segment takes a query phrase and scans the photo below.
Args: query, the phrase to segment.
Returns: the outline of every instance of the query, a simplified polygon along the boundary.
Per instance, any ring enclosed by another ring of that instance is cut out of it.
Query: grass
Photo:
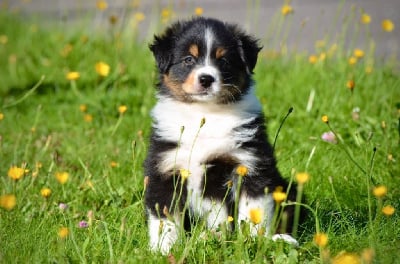
[[[369,256],[373,256],[373,263],[394,263],[400,256],[399,227],[400,187],[399,147],[400,85],[399,76],[393,63],[370,64],[376,60],[369,51],[352,66],[347,62],[353,51],[342,49],[344,43],[339,43],[337,52],[325,46],[316,51],[317,62],[310,63],[309,55],[301,53],[272,52],[266,45],[256,69],[257,92],[268,118],[268,131],[272,143],[282,120],[290,108],[294,109],[285,122],[276,143],[276,155],[281,173],[291,180],[297,172],[306,171],[311,177],[303,187],[308,206],[313,211],[302,225],[299,233],[300,247],[295,248],[260,237],[250,238],[245,231],[232,235],[225,233],[220,237],[207,231],[200,225],[194,229],[191,236],[183,237],[173,250],[173,255],[166,257],[149,252],[143,201],[143,176],[142,163],[146,153],[150,124],[149,112],[155,101],[153,85],[155,80],[154,62],[145,44],[139,41],[132,41],[136,36],[124,31],[89,34],[85,27],[68,29],[53,28],[29,21],[23,21],[2,11],[0,15],[0,70],[1,74],[0,99],[0,193],[2,201],[0,205],[0,263],[85,262],[171,263],[183,261],[189,263],[242,262],[315,263],[337,261],[346,256],[361,258],[366,264]],[[110,66],[110,73],[102,78],[95,70],[95,64],[101,61]],[[321,141],[321,134],[334,130],[338,144]],[[371,192],[378,185],[386,186],[388,193],[379,198]],[[328,236],[326,247],[313,239],[316,231]],[[9,171],[12,166],[23,169],[20,179],[14,180],[9,175],[19,176]],[[383,215],[381,208],[387,205],[394,206],[395,212],[390,216]],[[66,74],[72,71],[80,72],[78,80],[66,80]],[[50,188],[51,194],[45,198],[41,192],[42,188]],[[67,180],[55,177],[62,172],[68,172]],[[356,84],[351,90],[347,86],[350,79]],[[327,124],[321,120],[323,114],[330,118]],[[127,106],[127,112],[121,111],[120,106]],[[10,198],[12,194],[16,199],[15,206]],[[82,220],[88,227],[79,226]]]

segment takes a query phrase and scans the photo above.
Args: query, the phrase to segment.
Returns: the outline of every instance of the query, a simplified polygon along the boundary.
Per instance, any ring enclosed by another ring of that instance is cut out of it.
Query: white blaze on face
[[[199,81],[201,76],[208,75],[213,77],[215,81],[211,85],[206,95],[194,96],[197,100],[202,101],[207,101],[215,99],[215,96],[219,93],[221,89],[220,78],[219,70],[212,63],[212,50],[215,36],[211,29],[207,28],[204,36],[206,47],[206,51],[204,60],[204,64],[196,69],[194,74],[195,86],[195,90],[202,90],[201,85]]]

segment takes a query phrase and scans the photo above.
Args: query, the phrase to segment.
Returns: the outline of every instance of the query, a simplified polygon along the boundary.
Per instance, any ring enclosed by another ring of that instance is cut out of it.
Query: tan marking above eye
[[[197,45],[196,44],[192,44],[189,48],[189,53],[194,57],[198,58],[199,54],[199,49]]]
[[[226,54],[226,49],[222,48],[223,47],[218,47],[216,50],[216,59],[220,59],[222,57]]]

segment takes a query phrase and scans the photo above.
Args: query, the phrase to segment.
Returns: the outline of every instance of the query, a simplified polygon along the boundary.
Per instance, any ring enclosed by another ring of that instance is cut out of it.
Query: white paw
[[[294,238],[291,236],[287,234],[276,234],[272,236],[272,239],[273,241],[282,240],[296,247],[300,246],[299,245],[298,241]]]

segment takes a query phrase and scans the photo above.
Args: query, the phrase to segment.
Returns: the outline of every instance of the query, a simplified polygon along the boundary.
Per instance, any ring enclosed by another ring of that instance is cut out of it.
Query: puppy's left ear
[[[234,31],[238,42],[238,46],[240,55],[247,66],[247,67],[249,74],[253,73],[254,68],[257,62],[258,53],[262,48],[262,47],[258,45],[258,40],[249,35],[248,35],[236,27],[235,26]]]

